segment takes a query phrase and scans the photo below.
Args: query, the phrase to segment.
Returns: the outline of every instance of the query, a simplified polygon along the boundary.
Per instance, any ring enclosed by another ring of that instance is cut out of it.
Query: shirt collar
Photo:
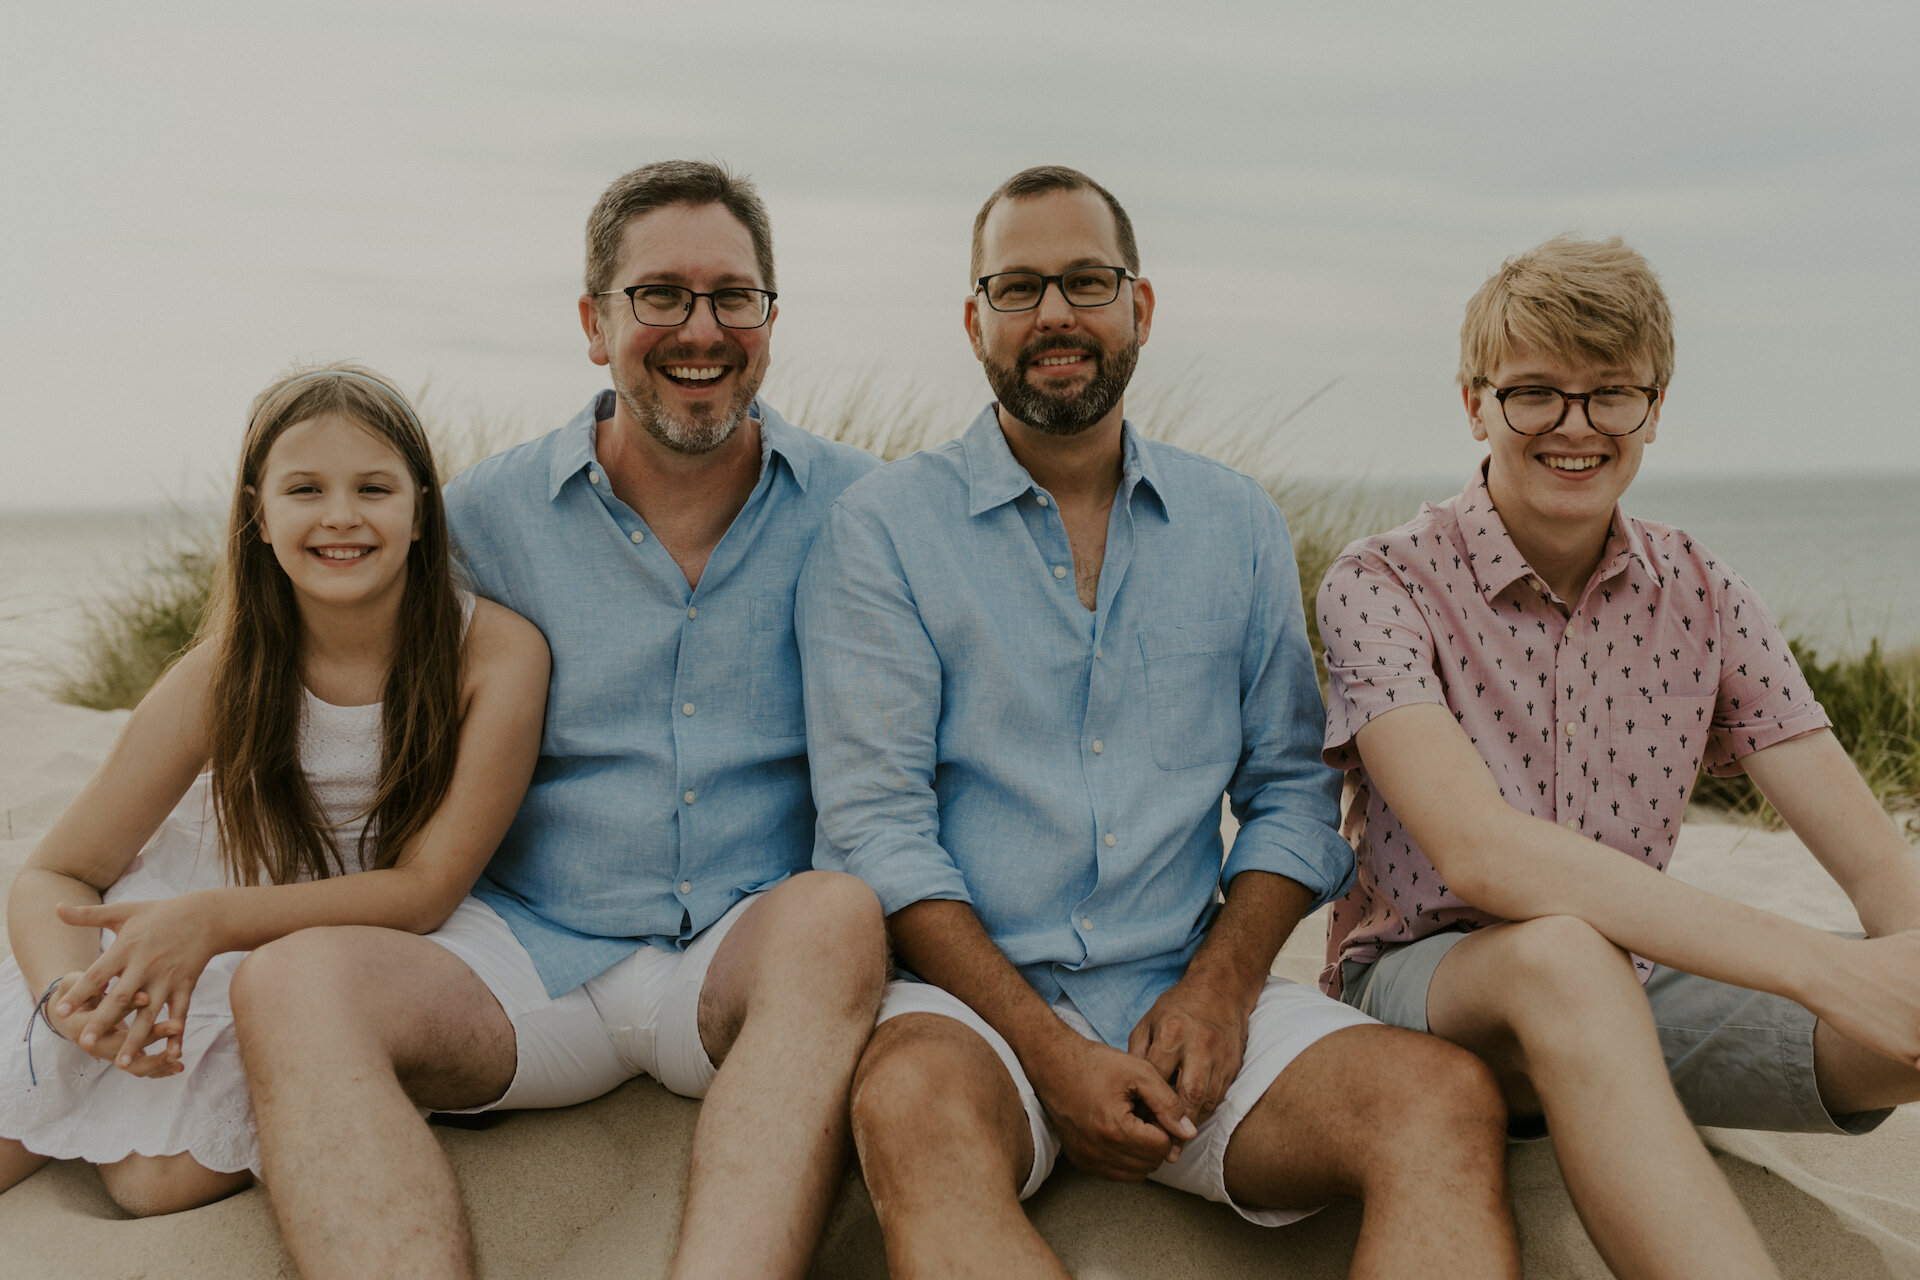
[[[1534,573],[1514,542],[1492,501],[1486,481],[1486,463],[1482,461],[1455,502],[1455,517],[1469,553],[1470,569],[1482,597],[1491,600],[1519,580]],[[1625,570],[1636,562],[1657,587],[1665,584],[1646,545],[1645,535],[1616,503],[1612,514],[1607,544],[1592,582],[1605,582]]]
[[[967,464],[969,491],[969,516],[976,516],[1023,496],[1042,492],[1026,469],[1014,458],[999,423],[996,404],[990,403],[961,436],[961,447]],[[1163,486],[1153,457],[1131,421],[1122,420],[1123,472],[1121,488],[1130,501],[1136,489],[1143,485],[1159,506],[1164,517],[1167,513]]]
[[[558,435],[550,465],[549,501],[556,500],[568,480],[581,474],[596,461],[597,422],[612,416],[615,410],[615,393],[609,389],[600,392]],[[788,423],[768,405],[756,398],[749,409],[760,421],[763,475],[775,454],[784,459],[800,490],[805,492],[810,473],[809,435]]]

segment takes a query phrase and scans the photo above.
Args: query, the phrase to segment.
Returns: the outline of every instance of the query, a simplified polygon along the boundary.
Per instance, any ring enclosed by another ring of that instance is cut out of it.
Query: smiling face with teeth
[[[1076,435],[1103,424],[1118,432],[1122,409],[1121,400],[1151,326],[1154,293],[1148,280],[1123,281],[1114,302],[1098,307],[1071,307],[1055,285],[1048,285],[1037,308],[1019,312],[995,312],[976,291],[966,302],[964,320],[970,338],[1004,414],[1047,435]],[[1114,215],[1095,190],[1075,189],[1001,200],[993,206],[982,229],[980,272],[1031,271],[1049,275],[1088,265],[1114,265],[1123,262]]]
[[[257,527],[302,602],[332,605],[396,604],[405,585],[409,546],[419,535],[419,488],[402,458],[391,444],[358,421],[339,414],[327,414],[292,425],[278,435],[267,454],[257,489]]]
[[[1473,437],[1489,444],[1488,487],[1495,506],[1517,546],[1531,561],[1565,556],[1567,548],[1589,546],[1596,562],[1604,546],[1615,506],[1636,475],[1646,446],[1654,441],[1665,394],[1655,401],[1647,421],[1636,433],[1613,437],[1593,430],[1580,403],[1572,403],[1558,428],[1536,437],[1519,434],[1507,425],[1493,390],[1526,385],[1553,387],[1574,394],[1609,385],[1651,385],[1651,364],[1601,365],[1515,347],[1487,377],[1488,384],[1461,389]]]
[[[671,328],[639,325],[625,299],[586,296],[578,304],[592,361],[609,367],[618,398],[617,427],[635,427],[671,451],[685,455],[709,454],[730,440],[745,417],[766,372],[777,305],[765,325],[755,329],[728,329],[717,324],[707,299],[698,299],[684,324]],[[632,218],[623,231],[619,261],[609,288],[655,283],[679,285],[702,293],[725,287],[767,288],[760,277],[752,234],[723,204],[669,205]]]

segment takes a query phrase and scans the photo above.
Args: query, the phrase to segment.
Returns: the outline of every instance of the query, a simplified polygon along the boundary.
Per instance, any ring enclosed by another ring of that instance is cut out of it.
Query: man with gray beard
[[[1145,439],[1123,418],[1122,397],[1156,310],[1125,211],[1108,191],[1073,169],[1046,167],[1017,174],[989,198],[976,219],[966,330],[997,398],[960,440],[889,466],[849,486],[827,520],[802,579],[797,609],[819,830],[815,867],[856,873],[879,895],[903,977],[890,985],[853,1089],[854,1135],[895,1275],[1066,1276],[1021,1209],[1061,1155],[1103,1178],[1160,1181],[1230,1205],[1250,1222],[1279,1226],[1347,1194],[1366,1202],[1355,1275],[1517,1277],[1515,1229],[1504,1199],[1504,1109],[1487,1068],[1437,1038],[1386,1028],[1308,988],[1267,976],[1278,947],[1302,916],[1350,884],[1354,859],[1336,828],[1340,777],[1318,761],[1322,714],[1285,523],[1255,482],[1211,461]],[[1241,822],[1230,853],[1221,844],[1222,793]]]
[[[586,288],[578,306],[590,358],[613,379],[567,427],[478,464],[447,487],[448,521],[475,590],[537,623],[554,653],[541,756],[520,812],[471,896],[429,937],[375,929],[308,930],[254,952],[232,987],[274,1204],[290,1251],[305,1276],[470,1276],[472,1243],[451,1171],[414,1105],[446,1112],[574,1105],[642,1073],[706,1104],[696,1131],[675,1276],[803,1276],[843,1165],[848,1083],[883,987],[886,941],[874,895],[853,876],[808,870],[814,829],[792,612],[795,584],[815,532],[844,486],[877,465],[866,453],[802,433],[757,399],[777,313],[769,219],[752,184],[711,163],[663,162],[632,171],[609,186],[588,222]]]

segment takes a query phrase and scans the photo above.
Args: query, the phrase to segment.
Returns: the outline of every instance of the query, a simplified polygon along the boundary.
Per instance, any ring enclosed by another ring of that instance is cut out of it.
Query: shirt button
[[[690,804],[694,803],[696,798],[696,791],[689,789],[684,794],[684,799],[685,803]]]
[[[1579,823],[1577,818],[1569,818],[1563,825],[1570,830],[1578,830]]]
[[[684,716],[692,716],[695,712],[695,704],[691,702],[683,703],[682,710]]]
[[[630,539],[632,543],[637,544],[643,543],[645,539],[645,534],[641,531],[635,530],[630,535]]]
[[[1103,843],[1108,847],[1114,847],[1117,842],[1115,835],[1110,832],[1103,835]]]
[[[1576,725],[1572,722],[1567,722],[1564,727],[1566,736],[1572,739],[1576,734]]]
[[[697,618],[698,611],[696,606],[690,606],[687,611],[687,616],[690,620]]]
[[[1092,749],[1095,754],[1099,754],[1103,752],[1104,748],[1103,740],[1095,739],[1091,745]]]
[[[1103,658],[1103,651],[1101,647],[1097,646],[1094,652],[1095,659],[1098,660]]]
[[[1046,494],[1042,493],[1036,496],[1037,504],[1043,507],[1049,506],[1050,500]]]
[[[1053,576],[1057,579],[1063,579],[1066,575],[1066,567],[1057,565],[1052,568]]]
[[[1082,917],[1080,921],[1081,928],[1086,931],[1091,931],[1094,926],[1093,922],[1090,917]]]
[[[598,485],[601,481],[600,475],[597,471],[589,470],[589,480],[591,484]]]
[[[679,892],[684,895],[690,893],[692,888],[691,882],[687,880],[683,880],[679,886]]]

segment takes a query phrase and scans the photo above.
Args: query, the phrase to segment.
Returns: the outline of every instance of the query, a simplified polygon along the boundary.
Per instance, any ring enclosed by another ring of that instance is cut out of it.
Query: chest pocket
[[[755,731],[773,738],[802,738],[805,732],[799,664],[793,629],[793,608],[790,596],[761,596],[750,600],[750,721]]]
[[[1139,640],[1144,666],[1153,760],[1161,769],[1175,770],[1237,760],[1241,749],[1240,660],[1245,624],[1234,618],[1181,626],[1141,629]]]

